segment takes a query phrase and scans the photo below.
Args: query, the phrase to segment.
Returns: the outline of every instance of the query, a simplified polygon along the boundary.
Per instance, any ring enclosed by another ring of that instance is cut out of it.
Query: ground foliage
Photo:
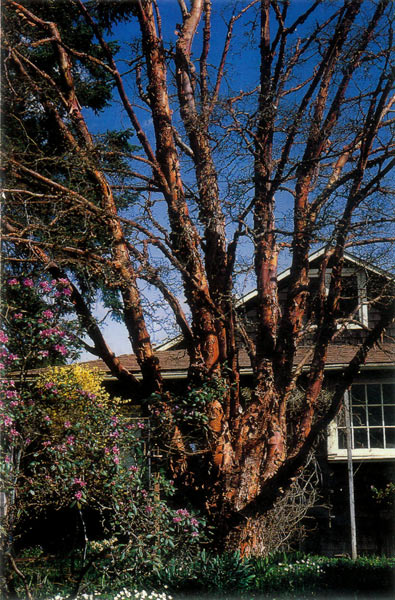
[[[379,557],[360,557],[354,561],[349,558],[333,558],[313,555],[277,553],[264,559],[254,558],[241,560],[239,553],[217,556],[204,552],[189,561],[174,556],[161,571],[144,578],[128,575],[127,570],[115,577],[112,571],[107,571],[108,561],[102,559],[95,564],[95,569],[85,581],[83,591],[78,598],[111,600],[124,597],[140,598],[136,590],[156,590],[176,597],[229,598],[256,597],[314,598],[341,597],[348,594],[364,597],[380,597],[393,591],[394,559]],[[36,585],[36,598],[55,598],[63,600],[68,592],[64,585],[60,587],[58,581],[59,573],[67,573],[61,563],[52,558],[43,556],[25,565],[25,573]],[[50,560],[45,581],[40,576],[40,568],[45,560]],[[26,557],[33,555],[26,551]]]

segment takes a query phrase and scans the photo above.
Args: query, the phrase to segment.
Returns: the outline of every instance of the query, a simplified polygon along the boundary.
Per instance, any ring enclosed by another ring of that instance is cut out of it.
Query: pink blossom
[[[193,537],[197,537],[199,535],[198,532],[194,531],[191,533],[192,538]]]
[[[144,429],[145,426],[144,423],[138,422],[137,424],[140,429]]]
[[[44,447],[47,447],[51,445],[51,441],[47,440],[49,441],[44,441],[43,444]]]
[[[18,280],[14,278],[7,280],[8,285],[12,286],[17,285],[19,284]]]
[[[86,486],[86,482],[80,478],[74,478],[73,484],[74,483],[76,485],[80,485],[82,487]]]
[[[133,465],[134,466],[130,466],[129,469],[130,471],[134,472],[134,473],[138,471],[138,467]]]
[[[23,316],[23,314],[21,313],[15,313],[14,315],[14,319],[17,319],[18,320],[22,318]]]
[[[194,526],[198,526],[199,523],[198,523],[197,519],[193,518],[190,521],[191,525]]]
[[[107,447],[105,447],[104,450],[105,454],[108,455],[110,454],[110,449]]]
[[[49,283],[45,281],[43,281],[39,283],[39,287],[45,292],[49,293],[51,290],[52,289]]]
[[[3,343],[7,343],[9,340],[8,336],[2,331],[0,329],[0,342]]]
[[[7,358],[9,362],[13,362],[19,359],[18,355],[17,355],[10,353]]]
[[[145,507],[145,511],[148,513],[151,513],[153,510],[152,506],[148,505]]]
[[[66,421],[64,424],[65,429],[66,428],[70,428],[71,426],[71,425],[70,421]]]
[[[69,288],[66,288],[62,290],[63,295],[68,297],[71,296],[72,292]]]
[[[17,437],[19,434],[17,430],[13,428],[11,428],[10,431],[10,436],[13,437]]]
[[[69,284],[69,280],[66,278],[59,278],[57,282],[58,284],[67,285]]]
[[[34,283],[32,279],[30,278],[25,278],[23,281],[23,285],[26,287],[33,287],[34,285]]]
[[[119,464],[120,459],[119,458],[118,456],[114,456],[113,461],[115,464]]]
[[[13,423],[13,421],[10,417],[6,416],[5,416],[4,420],[4,424],[6,427],[10,427]]]
[[[117,446],[113,446],[112,450],[113,454],[117,454],[118,456],[119,452],[119,448]]]
[[[17,391],[13,390],[7,390],[5,396],[6,394],[6,398],[14,398],[18,396],[18,395]]]
[[[54,314],[50,309],[46,309],[48,310],[43,311],[43,313],[42,313],[44,317],[48,319],[53,318]]]
[[[189,512],[185,509],[179,509],[175,512],[180,515],[184,517],[188,517],[189,516]]]
[[[39,355],[43,357],[48,357],[49,355],[49,351],[45,350],[41,351],[40,350]]]
[[[6,455],[4,459],[6,463],[10,463],[11,461],[11,457],[8,455]]]
[[[54,347],[54,349],[64,356],[65,356],[68,354],[68,350],[66,348],[63,344],[56,344]]]
[[[50,422],[51,420],[51,418],[47,415],[45,415],[44,419],[46,422]]]
[[[82,492],[80,491],[76,491],[74,495],[78,500],[82,498]]]
[[[181,522],[182,518],[181,520],[181,517],[174,517],[173,520],[174,523],[178,523]]]
[[[52,328],[44,329],[40,331],[39,335],[42,337],[46,338],[51,336],[54,335],[59,335],[59,330],[55,327]]]
[[[72,445],[73,445],[75,440],[75,436],[71,435],[69,436],[67,436],[66,440],[67,444]]]

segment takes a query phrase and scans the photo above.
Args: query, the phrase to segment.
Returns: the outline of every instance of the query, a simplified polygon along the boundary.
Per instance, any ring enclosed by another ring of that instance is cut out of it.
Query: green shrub
[[[395,569],[395,559],[382,557],[360,557],[355,561],[349,558],[330,558],[318,556],[310,556],[296,553],[294,554],[278,554],[255,560],[254,565],[256,588],[264,592],[293,592],[297,593],[310,592],[359,592],[388,592],[393,589]]]
[[[319,562],[310,557],[300,554],[290,555],[284,554],[280,555],[270,556],[256,559],[254,566],[256,586],[260,591],[297,591],[299,592],[312,591],[320,587],[323,570]]]
[[[325,589],[351,591],[376,591],[385,592],[393,590],[395,571],[395,559],[382,557],[360,557],[354,561],[349,558],[318,559],[323,571],[322,584]]]
[[[255,577],[252,561],[241,558],[239,553],[225,553],[221,555],[214,555],[203,550],[195,559],[188,561],[181,561],[177,558],[172,559],[155,577],[151,579],[151,583],[160,590],[166,585],[169,589],[181,591],[186,590],[215,591],[244,590],[253,589]]]

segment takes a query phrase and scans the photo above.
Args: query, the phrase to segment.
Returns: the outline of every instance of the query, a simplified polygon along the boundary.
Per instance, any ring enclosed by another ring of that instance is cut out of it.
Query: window
[[[354,321],[358,321],[361,325],[368,326],[367,278],[365,271],[356,271],[352,269],[344,268],[342,278],[342,289],[341,296],[336,316],[337,319],[344,319],[351,318],[353,322],[346,326],[349,328],[361,327]],[[311,269],[310,274],[309,290],[310,296],[310,306],[307,310],[307,317],[310,318],[314,311],[314,299],[318,291],[318,277],[319,273],[317,269]],[[331,273],[331,269],[328,269],[325,280],[326,291],[329,291]]]
[[[370,382],[368,383],[359,383],[352,386],[350,394],[352,451],[354,458],[368,459],[395,458],[395,382]],[[333,460],[347,457],[346,440],[346,432],[345,413],[343,408],[330,429],[328,441],[328,457]]]

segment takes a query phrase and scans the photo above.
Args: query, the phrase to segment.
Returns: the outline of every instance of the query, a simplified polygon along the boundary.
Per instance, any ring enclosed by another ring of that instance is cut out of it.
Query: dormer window
[[[365,271],[356,271],[352,269],[344,269],[342,275],[342,288],[341,297],[336,315],[337,320],[350,319],[350,323],[347,326],[348,328],[368,326],[367,278]],[[309,319],[311,317],[314,303],[314,298],[318,292],[319,278],[319,272],[317,268],[310,271],[310,282],[309,286],[311,310],[308,315]],[[329,292],[331,269],[327,270],[325,281],[326,292]]]
[[[368,326],[368,314],[367,291],[367,282],[366,273],[362,271],[351,273],[347,269],[342,278],[342,291],[337,318],[347,319],[351,316],[352,320],[357,321],[362,325]]]

